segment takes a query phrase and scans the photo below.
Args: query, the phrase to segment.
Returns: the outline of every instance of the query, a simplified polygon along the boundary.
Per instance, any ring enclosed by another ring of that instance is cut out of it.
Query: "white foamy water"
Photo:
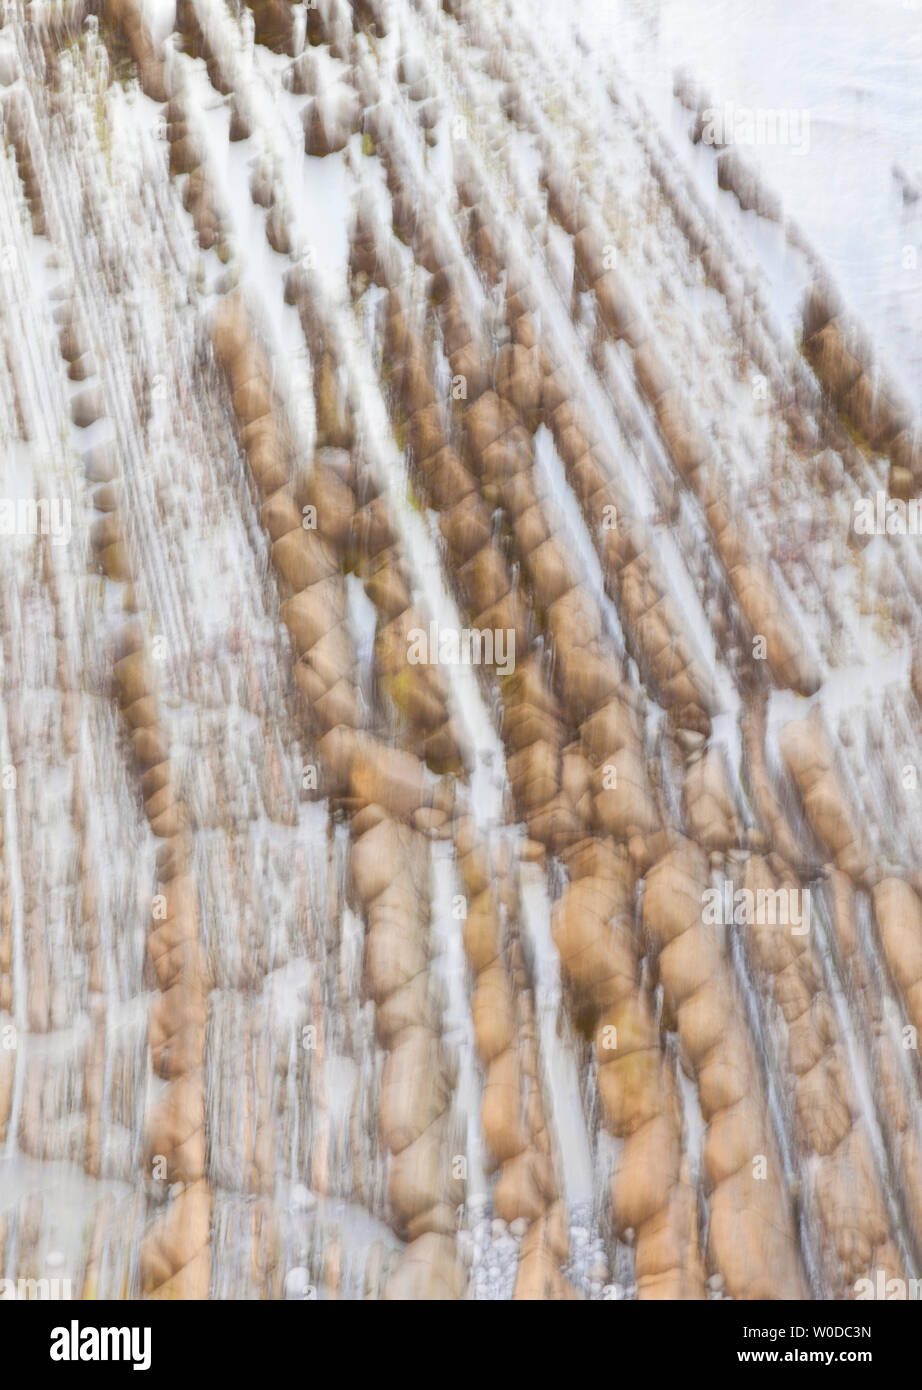
[[[922,4],[915,0],[817,0],[807,6],[792,0],[587,0],[564,8],[557,21],[569,25],[573,17],[604,69],[607,54],[629,78],[646,102],[725,204],[733,195],[717,193],[714,150],[692,147],[685,135],[693,117],[672,96],[674,73],[680,68],[701,85],[713,104],[805,114],[809,117],[802,142],[792,120],[792,144],[741,147],[828,266],[846,298],[873,335],[883,360],[917,398],[922,384],[922,199],[907,202],[893,168],[900,167],[922,195]],[[756,231],[754,213],[741,216],[741,232]],[[906,248],[914,248],[916,267],[904,266]]]

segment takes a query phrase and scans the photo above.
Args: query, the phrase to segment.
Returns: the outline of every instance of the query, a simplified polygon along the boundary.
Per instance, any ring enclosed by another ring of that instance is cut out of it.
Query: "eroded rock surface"
[[[519,4],[182,0],[171,19],[137,0],[93,5],[7,5],[0,35],[1,446],[0,610],[0,1274],[17,1280],[63,1270],[77,1297],[184,1299],[849,1299],[862,1278],[917,1277],[922,1256],[922,873],[917,784],[922,760],[922,567],[911,528],[858,529],[856,503],[912,505],[922,478],[917,420],[776,197],[735,149],[714,149],[715,202],[704,199],[666,132],[582,40],[545,52]],[[734,240],[739,210],[773,222],[801,256],[801,341],[769,311],[769,273]],[[705,96],[689,77],[675,88],[700,143]]]

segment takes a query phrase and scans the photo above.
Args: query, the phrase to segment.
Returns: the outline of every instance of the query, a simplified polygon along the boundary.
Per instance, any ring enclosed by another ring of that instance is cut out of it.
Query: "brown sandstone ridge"
[[[295,7],[284,0],[249,0],[247,7],[251,12],[255,27],[255,41],[278,53],[294,56]]]
[[[742,834],[733,799],[730,794],[724,755],[719,747],[712,744],[701,750],[693,749],[687,757],[687,769],[683,786],[685,821],[690,835],[705,851],[725,853],[740,843]]]
[[[150,1013],[149,1040],[153,1070],[166,1084],[146,1117],[145,1162],[162,1193],[168,1187],[171,1195],[165,1214],[156,1218],[141,1244],[140,1277],[143,1294],[157,1298],[206,1299],[210,1291],[210,1228],[212,1197],[206,1171],[204,1076],[205,1033],[210,977],[199,940],[197,887],[187,867],[192,852],[185,809],[173,791],[168,742],[157,707],[156,689],[143,628],[133,619],[121,631],[114,670],[119,707],[129,728],[139,770],[145,811],[153,832],[163,843],[158,853],[159,891],[154,900],[147,948],[159,992]]]
[[[874,886],[872,898],[885,959],[904,1005],[908,1020],[917,1031],[922,1027],[922,902],[909,884],[898,878],[883,878]]]
[[[152,1187],[165,1211],[155,1216],[141,1243],[139,1275],[143,1294],[154,1297],[206,1299],[210,1291],[210,1228],[212,1197],[206,1172],[204,1054],[209,975],[199,940],[196,884],[187,867],[191,854],[187,812],[175,789],[168,738],[159,705],[145,622],[133,615],[118,628],[112,653],[114,694],[132,747],[146,819],[161,845],[157,858],[160,891],[154,896],[147,946],[158,993],[150,1012],[148,1037],[153,1071],[166,1083],[146,1117],[145,1166],[151,1164]],[[99,516],[90,533],[97,564],[109,582],[125,583],[124,608],[137,613],[116,454],[111,446],[87,456],[88,480],[103,480],[92,495]],[[101,1082],[99,1044],[89,1056],[84,1082],[87,1117],[86,1169],[98,1172],[101,1160],[96,1133]],[[60,350],[69,363],[86,357],[87,336],[73,301],[67,303],[61,321]],[[92,885],[86,877],[81,907],[92,919]],[[105,413],[100,390],[96,415]]]
[[[922,1185],[919,1180],[919,1155],[922,1150],[922,1128],[916,1108],[911,1103],[906,1086],[904,1038],[895,1039],[885,1020],[886,1011],[881,978],[866,956],[858,924],[858,905],[856,892],[847,875],[835,870],[829,878],[830,914],[837,947],[845,964],[850,988],[861,996],[871,1039],[869,1058],[870,1075],[880,1099],[877,1111],[890,1163],[897,1179],[897,1195],[912,1244],[918,1250],[922,1233]]]
[[[695,845],[684,840],[655,865],[647,876],[642,907],[644,929],[658,953],[659,978],[670,1015],[675,1018],[684,1058],[696,1076],[702,1113],[707,1125],[703,1160],[710,1188],[709,1266],[723,1275],[728,1293],[735,1298],[802,1299],[805,1289],[789,1196],[768,1124],[764,1093],[734,985],[714,927],[702,922],[703,894],[709,885],[705,857]],[[763,1160],[765,1177],[756,1176],[758,1159]]]
[[[338,726],[357,728],[364,722],[361,696],[354,679],[355,657],[346,612],[345,587],[337,549],[350,527],[353,502],[348,487],[339,485],[336,472],[322,473],[308,491],[314,502],[302,502],[292,480],[291,447],[273,412],[270,375],[266,355],[258,344],[242,302],[234,298],[222,302],[212,332],[215,356],[227,374],[233,407],[250,468],[263,500],[261,518],[272,539],[272,558],[287,596],[280,611],[296,654],[295,680],[310,709],[314,730],[319,736]],[[316,506],[317,526],[305,528],[304,506]]]
[[[560,790],[558,716],[552,694],[545,692],[530,655],[526,611],[494,538],[489,511],[481,499],[477,476],[466,466],[451,445],[447,421],[443,421],[438,406],[431,401],[424,358],[407,343],[406,323],[399,294],[391,293],[385,340],[405,356],[408,365],[399,378],[402,402],[409,417],[408,432],[414,460],[439,510],[439,523],[472,626],[515,633],[516,673],[500,685],[506,713],[502,730],[511,754],[508,769],[515,796],[520,797],[533,839],[552,844],[569,833],[570,813]]]
[[[548,635],[553,638],[554,674],[561,715],[572,736],[582,737],[584,754],[589,754],[594,814],[601,831],[635,841],[642,854],[645,839],[656,834],[659,824],[643,761],[636,693],[622,682],[621,671],[604,638],[600,610],[559,543],[526,533],[521,504],[543,516],[531,443],[509,404],[488,390],[467,410],[465,420],[471,457],[484,489],[492,488],[506,510],[512,529],[518,525],[522,569],[529,574],[536,601],[545,612]],[[559,837],[563,826],[558,822],[557,848],[577,839],[578,814],[566,806],[567,785],[563,785],[562,808],[568,816],[567,839]],[[524,787],[528,812],[537,799],[531,776]],[[606,772],[613,770],[619,787],[616,796],[607,791]],[[517,761],[510,760],[510,775],[516,792]],[[545,835],[531,828],[534,838],[545,839]]]
[[[137,68],[143,90],[153,101],[164,102],[168,95],[165,83],[163,58],[157,52],[139,5],[133,0],[101,0],[101,18],[127,47]]]
[[[660,1051],[659,1036],[648,995],[640,988],[638,952],[634,934],[635,876],[626,854],[599,840],[586,840],[569,856],[570,882],[554,910],[553,934],[575,1007],[594,1030],[599,1089],[607,1128],[624,1143],[612,1186],[612,1215],[621,1233],[632,1232],[638,1289],[640,1298],[693,1299],[704,1297],[704,1272],[698,1244],[698,1209],[682,1153],[683,1131],[675,1078]]]
[[[819,675],[796,628],[796,621],[776,590],[756,539],[740,517],[731,518],[726,508],[723,487],[713,462],[713,447],[694,421],[659,351],[650,325],[634,302],[617,268],[604,268],[602,249],[610,240],[587,196],[578,194],[572,181],[560,170],[550,167],[543,176],[551,211],[572,238],[581,275],[594,293],[601,321],[611,335],[626,342],[631,351],[638,384],[653,411],[660,432],[679,477],[693,490],[707,517],[716,550],[752,638],[764,638],[768,665],[779,684],[810,695],[818,688]]]
[[[871,450],[886,454],[890,460],[890,486],[895,495],[903,495],[908,487],[917,496],[922,480],[922,440],[911,407],[875,364],[872,351],[855,324],[840,310],[837,294],[828,286],[816,283],[806,297],[803,309],[803,352],[821,384],[842,416],[860,435]]]
[[[322,441],[311,472],[298,480],[295,487],[303,507],[314,508],[318,529],[327,534],[345,570],[356,573],[376,610],[375,657],[378,677],[385,696],[393,703],[400,725],[397,737],[421,748],[428,765],[438,772],[461,772],[462,756],[452,729],[447,684],[439,666],[411,661],[411,631],[429,632],[430,615],[413,596],[411,572],[402,553],[402,543],[387,496],[376,482],[364,448],[355,445],[351,423],[354,413],[314,304],[314,292],[309,281],[296,270],[286,278],[286,295],[297,307],[313,361],[320,364],[314,379],[318,442]]]
[[[379,1129],[389,1154],[388,1202],[395,1230],[410,1243],[386,1285],[385,1298],[461,1298],[466,1282],[455,1252],[456,1211],[464,1192],[454,1169],[461,1155],[451,1105],[450,1063],[440,1049],[438,1018],[427,971],[429,910],[427,841],[407,821],[436,827],[451,808],[451,798],[427,782],[424,765],[411,753],[388,747],[357,731],[351,719],[330,721],[350,707],[329,710],[326,690],[318,696],[306,674],[299,682],[320,739],[317,746],[334,785],[342,791],[353,834],[352,885],[357,907],[367,924],[365,976],[381,1045],[387,1053],[379,1103]],[[340,556],[346,547],[371,528],[354,520],[355,498],[342,473],[324,461],[334,449],[342,451],[352,442],[341,423],[344,416],[331,360],[325,387],[322,378],[317,395],[318,436],[325,444],[303,495],[295,483],[295,500],[316,508],[317,531],[277,526],[272,555],[283,582],[297,593],[280,610],[298,651],[311,662],[311,675],[322,672],[310,622],[313,611],[321,621],[337,620],[344,639],[348,631],[344,607],[330,602],[343,587]],[[236,306],[217,320],[215,351],[228,373],[235,411],[245,430],[261,419],[276,457],[286,448],[271,415],[264,361],[254,347],[247,358]],[[300,514],[283,486],[274,489],[263,509],[264,522],[286,514],[292,519]],[[330,556],[322,578],[307,585],[299,562],[323,552]],[[448,749],[456,747],[448,729]]]
[[[223,95],[231,97],[233,115],[229,139],[241,138],[242,133],[235,128],[235,122],[239,123],[239,105],[221,59],[214,51],[206,38],[196,10],[195,0],[177,0],[174,29],[183,52],[194,58],[202,58],[205,62],[209,78],[214,88]]]
[[[377,1035],[387,1054],[381,1084],[379,1118],[381,1137],[389,1153],[388,1202],[394,1227],[409,1243],[385,1290],[384,1298],[458,1299],[464,1295],[465,1280],[455,1252],[456,1209],[463,1198],[463,1184],[455,1175],[460,1142],[452,1112],[450,1068],[440,1044],[438,1020],[430,993],[427,939],[429,897],[426,883],[428,856],[425,838],[369,802],[352,819],[351,879],[357,905],[366,923],[365,977],[368,994],[374,1000]]]
[[[832,856],[837,866],[847,872],[856,884],[869,887],[876,879],[876,871],[860,828],[856,825],[847,794],[837,767],[833,749],[824,730],[819,713],[815,711],[806,719],[791,722],[783,728],[780,739],[783,756],[800,795],[807,819],[819,842]]]
[[[4,126],[11,144],[29,212],[33,233],[38,236],[46,233],[46,222],[40,180],[33,158],[30,143],[30,134],[33,130],[31,106],[22,92],[16,91],[3,97],[2,106]]]
[[[133,747],[146,816],[154,835],[163,842],[158,852],[159,892],[154,896],[147,948],[158,991],[149,1019],[149,1044],[154,1073],[165,1083],[147,1117],[144,1162],[150,1171],[156,1194],[170,1193],[164,1213],[155,1217],[141,1244],[139,1277],[144,1295],[157,1298],[207,1299],[210,1292],[210,1230],[212,1199],[206,1168],[204,1080],[205,1031],[210,978],[199,940],[197,891],[194,877],[188,871],[191,849],[186,808],[176,795],[169,754],[169,741],[158,704],[155,678],[143,622],[137,616],[125,623],[118,634],[114,654],[114,678],[117,701]],[[103,537],[106,549],[122,542],[116,531]]]
[[[553,1155],[544,1104],[534,1009],[517,933],[519,905],[508,843],[493,852],[470,818],[457,821],[455,843],[468,902],[463,934],[465,951],[476,980],[471,1001],[477,1055],[486,1073],[480,1125],[498,1173],[492,1203],[497,1216],[506,1222],[525,1221],[529,1225],[521,1249],[514,1295],[515,1300],[572,1299],[574,1292],[559,1270],[569,1251],[565,1207],[558,1197]]]
[[[222,254],[226,236],[224,224],[226,217],[216,203],[204,158],[202,133],[190,126],[181,95],[173,95],[165,107],[166,135],[169,146],[169,171],[172,176],[187,175],[182,192],[183,206],[192,218],[198,243],[204,252],[215,248]]]
[[[766,726],[764,705],[757,702],[744,711],[741,720],[742,741],[745,757],[745,771],[749,792],[775,853],[795,870],[801,872],[807,868],[807,857],[803,846],[781,804],[778,792],[767,763],[765,749]]]
[[[777,911],[765,910],[765,920],[744,927],[744,936],[768,994],[772,995],[784,1020],[778,1029],[779,1060],[790,1078],[795,1131],[806,1152],[817,1156],[811,1187],[801,1195],[801,1202],[815,1203],[830,1283],[842,1297],[850,1297],[858,1278],[874,1278],[877,1267],[898,1273],[903,1269],[878,1175],[868,1132],[859,1115],[859,1103],[844,1039],[825,983],[816,939],[819,905],[816,886],[806,888],[774,854],[769,861],[754,854],[747,862],[742,884],[753,894],[771,901],[799,904],[798,921],[785,923]]]

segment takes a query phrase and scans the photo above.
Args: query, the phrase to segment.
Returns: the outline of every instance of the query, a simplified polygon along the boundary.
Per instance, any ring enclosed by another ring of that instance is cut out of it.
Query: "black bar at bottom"
[[[597,1374],[609,1364],[614,1375],[624,1353],[658,1373],[673,1367],[687,1373],[801,1366],[833,1373],[851,1367],[875,1373],[909,1365],[920,1336],[919,1309],[912,1300],[863,1302],[763,1303],[720,1301],[701,1303],[603,1303],[595,1311],[544,1313],[533,1331],[527,1309],[490,1310],[490,1305],[427,1307],[423,1324],[417,1310],[324,1301],[274,1303],[0,1302],[0,1333],[21,1372],[41,1371],[53,1382],[79,1376],[142,1373],[146,1379],[231,1375],[237,1380],[249,1373],[328,1377],[336,1372],[354,1378],[366,1353],[371,1371],[381,1372],[387,1355],[409,1350],[408,1338],[416,1339],[417,1372],[439,1373],[447,1347],[453,1370],[465,1344],[476,1357],[480,1331],[514,1337],[516,1372],[526,1369],[530,1353],[539,1353],[545,1375],[551,1353],[558,1373],[571,1357],[585,1373],[589,1356]]]

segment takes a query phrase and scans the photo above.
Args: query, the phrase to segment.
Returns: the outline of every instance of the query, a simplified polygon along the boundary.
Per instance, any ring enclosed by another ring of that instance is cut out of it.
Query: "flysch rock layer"
[[[861,1279],[917,1277],[922,1257],[918,1036],[922,1021],[922,846],[913,799],[922,761],[922,568],[910,534],[858,535],[852,513],[861,498],[914,499],[921,474],[915,415],[772,191],[734,150],[716,151],[709,202],[625,75],[601,62],[574,17],[572,40],[547,53],[523,3],[182,0],[169,15],[145,3],[7,5],[0,31],[0,319],[0,440],[9,513],[0,565],[0,1276],[69,1278],[77,1297],[184,1299],[850,1299]],[[777,224],[805,268],[800,349],[769,311],[768,277],[737,244],[725,200]],[[466,664],[440,654],[439,634],[477,636]],[[675,96],[700,125],[703,96],[680,81]]]

